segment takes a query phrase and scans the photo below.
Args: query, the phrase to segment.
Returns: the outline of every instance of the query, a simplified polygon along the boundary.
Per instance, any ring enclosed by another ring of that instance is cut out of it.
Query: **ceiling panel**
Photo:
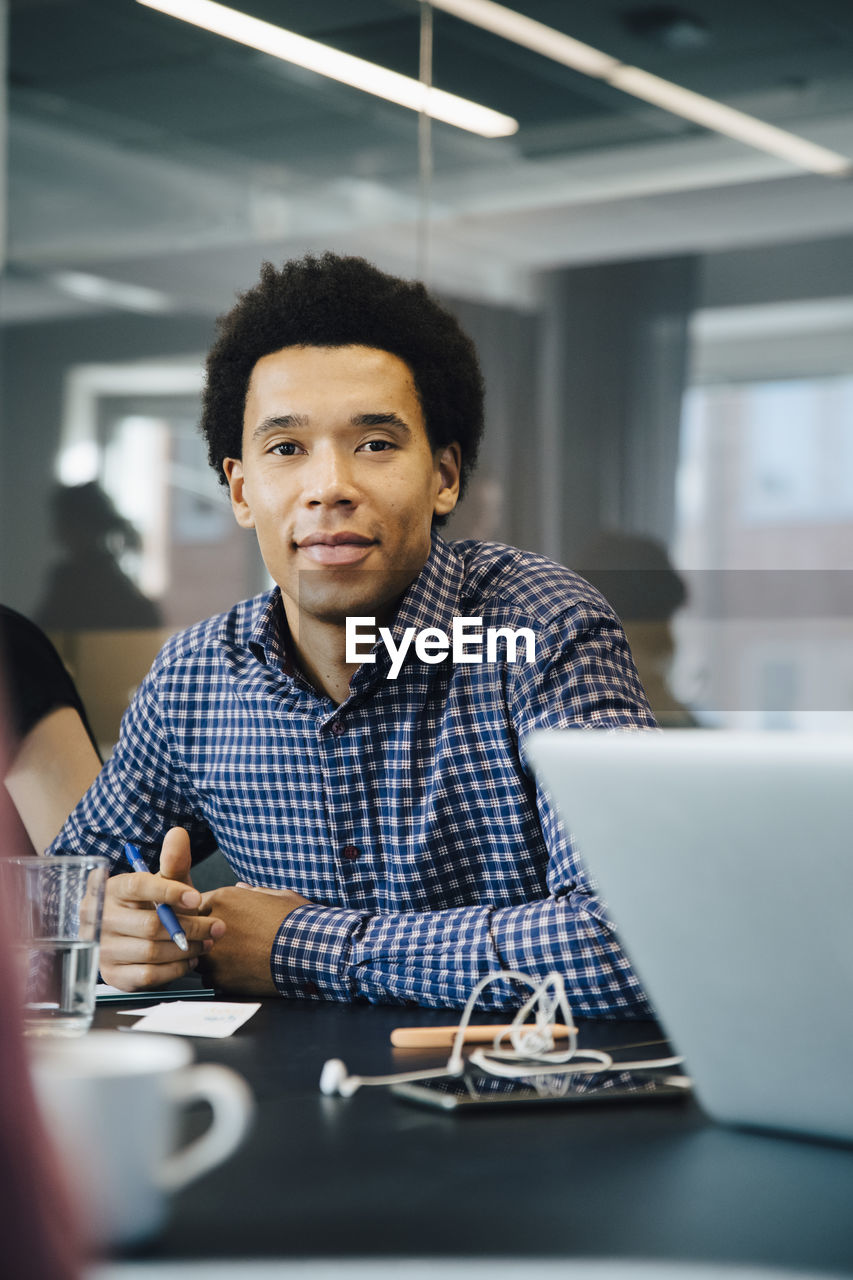
[[[10,257],[19,282],[41,280],[38,308],[46,306],[43,274],[62,266],[111,274],[130,270],[136,283],[175,279],[175,307],[200,305],[199,294],[163,266],[176,254],[211,253],[204,272],[216,271],[216,249],[251,260],[262,247],[358,243],[374,256],[414,261],[420,209],[416,115],[146,9],[132,0],[10,0]],[[492,295],[501,282],[512,292],[531,265],[652,251],[652,220],[674,228],[689,207],[692,225],[668,233],[673,243],[742,244],[744,235],[803,234],[811,188],[815,235],[838,231],[846,194],[827,179],[800,178],[795,170],[439,12],[435,16],[434,82],[517,117],[522,127],[514,138],[490,141],[434,124],[433,276],[465,279],[465,287]],[[520,0],[519,10],[643,68],[853,154],[853,0],[687,0],[679,7],[697,39],[679,45],[671,27],[643,28],[642,12],[662,7],[626,0]],[[235,6],[399,71],[417,73],[419,4],[411,0],[238,0]],[[754,215],[759,187],[769,198],[753,229],[731,211],[739,196]],[[221,288],[233,286],[224,266]]]

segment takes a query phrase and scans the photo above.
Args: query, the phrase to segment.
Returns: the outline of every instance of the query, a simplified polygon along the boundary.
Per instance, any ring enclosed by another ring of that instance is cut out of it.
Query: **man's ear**
[[[241,527],[249,529],[254,528],[255,522],[244,492],[245,483],[242,460],[238,458],[224,458],[223,463],[223,470],[229,487],[232,507],[237,522]]]
[[[434,505],[434,515],[448,515],[455,507],[459,498],[461,463],[461,450],[458,443],[454,442],[436,451],[436,460],[439,486]]]

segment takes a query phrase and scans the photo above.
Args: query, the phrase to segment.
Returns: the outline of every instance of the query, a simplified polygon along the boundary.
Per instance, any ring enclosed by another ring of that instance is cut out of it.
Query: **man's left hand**
[[[264,889],[239,884],[209,891],[203,894],[199,914],[212,914],[226,922],[226,932],[203,958],[199,967],[205,978],[216,988],[241,994],[263,996],[276,995],[276,988],[271,974],[270,961],[273,944],[281,923],[297,907],[310,904],[308,900],[293,891]]]

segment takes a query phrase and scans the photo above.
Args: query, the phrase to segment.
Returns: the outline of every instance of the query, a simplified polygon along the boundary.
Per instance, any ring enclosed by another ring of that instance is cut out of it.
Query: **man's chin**
[[[348,617],[363,616],[376,618],[385,616],[394,609],[402,596],[417,576],[420,569],[390,570],[352,570],[347,572],[338,567],[331,567],[327,569],[300,571],[298,586],[298,611],[329,625],[344,626]]]
[[[341,566],[331,566],[313,570],[302,570],[298,576],[296,604],[300,613],[309,614],[317,620],[343,626],[348,617],[377,617],[381,613],[387,613],[418,575],[419,570],[348,570]]]

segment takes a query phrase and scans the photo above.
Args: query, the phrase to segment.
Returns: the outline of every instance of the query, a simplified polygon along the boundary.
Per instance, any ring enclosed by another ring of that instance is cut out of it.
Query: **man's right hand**
[[[200,893],[193,888],[190,876],[191,856],[189,836],[183,828],[173,828],[166,834],[161,851],[159,874],[135,872],[110,877],[106,886],[100,949],[100,972],[106,982],[122,990],[131,991],[161,986],[185,975],[197,966],[199,956],[204,955],[225,932],[225,923],[215,916],[199,916],[197,912],[202,900]],[[156,903],[166,903],[174,909],[188,940],[189,950],[184,954],[171,939],[154,910]]]

